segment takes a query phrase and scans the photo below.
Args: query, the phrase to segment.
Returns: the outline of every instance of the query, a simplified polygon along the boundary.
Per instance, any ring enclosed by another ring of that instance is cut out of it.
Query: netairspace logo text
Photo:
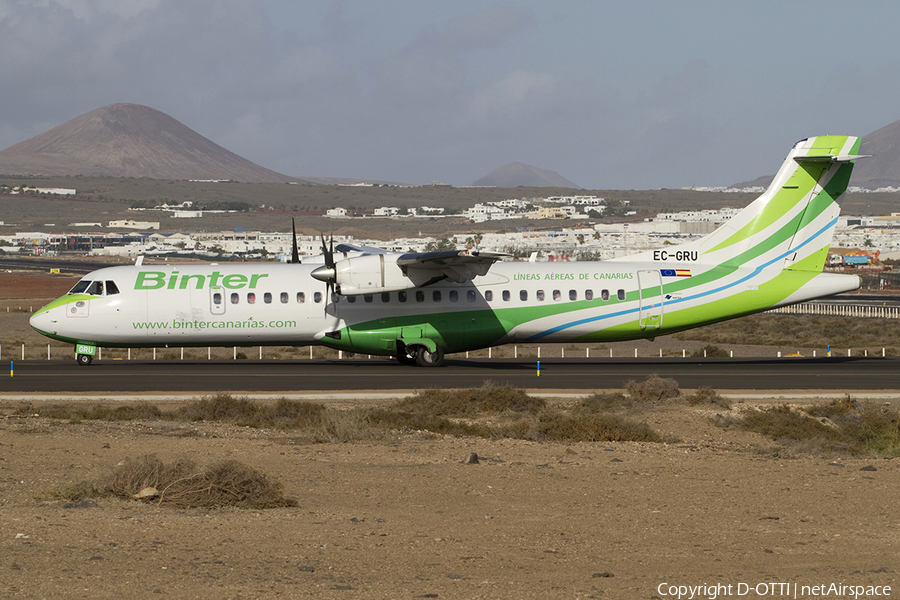
[[[682,585],[663,582],[657,588],[657,594],[666,600],[673,598],[679,600],[707,599],[712,600],[731,598],[757,598],[755,597],[806,599],[821,598],[849,598],[853,599],[887,597],[891,595],[891,586],[863,585],[849,585],[842,583],[823,583],[810,585],[788,582],[750,584],[746,583],[725,584]]]

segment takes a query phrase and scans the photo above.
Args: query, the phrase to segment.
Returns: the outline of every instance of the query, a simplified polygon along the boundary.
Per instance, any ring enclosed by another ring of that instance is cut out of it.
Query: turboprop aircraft
[[[98,347],[224,346],[251,345],[320,345],[351,352],[396,357],[403,365],[440,366],[446,354],[517,342],[602,342],[654,337],[857,288],[859,277],[822,272],[840,210],[835,201],[845,191],[859,148],[858,137],[821,135],[796,142],[766,192],[708,236],[687,243],[602,262],[510,262],[503,254],[471,250],[423,253],[401,253],[348,245],[325,246],[321,257],[300,263],[295,248],[292,264],[131,265],[102,268],[87,275],[67,294],[35,312],[29,323],[44,336],[74,344],[77,363],[89,366]]]

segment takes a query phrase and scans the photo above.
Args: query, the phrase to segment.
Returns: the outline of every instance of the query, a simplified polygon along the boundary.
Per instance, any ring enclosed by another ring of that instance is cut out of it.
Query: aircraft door
[[[640,302],[639,323],[642,330],[651,329],[657,329],[661,326],[663,317],[663,302],[661,274],[659,270],[643,270],[638,272],[638,279]]]

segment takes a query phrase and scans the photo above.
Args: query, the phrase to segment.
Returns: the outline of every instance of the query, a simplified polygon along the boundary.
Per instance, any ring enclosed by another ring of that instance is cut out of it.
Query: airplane
[[[322,235],[323,256],[300,262],[295,243],[290,264],[142,265],[104,267],[85,276],[68,293],[38,310],[29,320],[33,329],[50,338],[74,344],[77,363],[89,366],[99,347],[172,347],[262,345],[296,346],[319,345],[348,352],[395,357],[402,364],[436,368],[448,354],[512,343],[606,342],[655,337],[858,288],[858,276],[822,272],[840,210],[836,202],[847,186],[859,149],[859,137],[818,135],[795,143],[767,191],[709,235],[686,243],[599,262],[514,262],[501,253],[476,250],[404,253],[346,244],[327,246]]]

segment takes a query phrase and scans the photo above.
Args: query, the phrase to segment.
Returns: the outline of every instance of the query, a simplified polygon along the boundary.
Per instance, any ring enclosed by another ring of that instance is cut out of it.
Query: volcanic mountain
[[[528,187],[556,187],[580,189],[580,187],[553,171],[546,170],[518,162],[503,165],[470,185],[475,186],[489,186],[506,188],[523,186]]]
[[[245,182],[285,182],[298,180],[257,165],[219,146],[168,115],[149,107],[133,104],[112,104],[84,114],[44,133],[0,151],[0,173],[11,175],[82,175],[169,179],[215,179]]]
[[[900,187],[900,119],[864,136],[861,141],[859,153],[863,155],[868,155],[872,157],[857,161],[852,172],[849,186],[875,190],[884,187]],[[774,179],[774,175],[767,175],[754,180],[734,184],[730,187],[740,188],[755,186],[766,187]]]

